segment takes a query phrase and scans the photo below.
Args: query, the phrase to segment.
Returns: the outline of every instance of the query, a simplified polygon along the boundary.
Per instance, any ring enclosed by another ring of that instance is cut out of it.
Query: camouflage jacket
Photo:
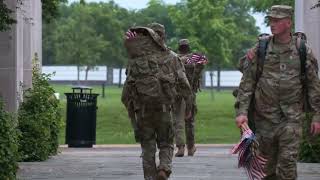
[[[284,45],[274,43],[273,37],[271,37],[268,47],[264,63],[262,74],[258,82],[256,82],[257,60],[257,55],[251,60],[246,59],[243,67],[243,75],[240,84],[237,99],[239,105],[236,109],[237,115],[243,114],[247,114],[251,99],[251,98],[255,98],[256,103],[264,106],[258,108],[267,108],[269,113],[279,112],[279,108],[285,115],[287,110],[292,109],[302,113],[303,97],[303,85],[301,80],[300,71],[301,71],[299,54],[296,45],[296,38],[294,35],[291,40],[290,44]],[[320,82],[317,73],[317,61],[312,53],[311,49],[307,47],[306,73],[308,81],[307,87],[308,89],[308,99],[312,109],[316,112],[313,117],[313,121],[320,121]]]

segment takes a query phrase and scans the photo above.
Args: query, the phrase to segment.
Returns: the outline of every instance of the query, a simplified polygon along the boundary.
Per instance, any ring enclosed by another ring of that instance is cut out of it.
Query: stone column
[[[41,13],[38,11],[34,12],[37,7],[41,11],[41,0],[25,0],[23,5],[16,9],[17,5],[17,0],[5,0],[5,2],[9,8],[15,11],[11,16],[17,20],[16,24],[12,25],[11,30],[4,32],[0,32],[0,95],[4,101],[6,110],[13,112],[17,110],[22,98],[22,89],[21,84],[24,84],[28,86],[31,84],[31,57],[34,52],[39,52],[41,58],[41,33],[33,33],[35,28],[33,26],[37,27],[36,29],[41,31]],[[26,20],[30,18],[34,19],[31,23]]]
[[[295,3],[295,32],[304,32],[303,26],[304,27],[303,21],[304,9],[304,5],[303,0],[296,0]]]
[[[24,4],[26,17],[28,19],[24,21],[24,37],[23,35],[24,43],[24,56],[23,71],[24,75],[23,79],[24,81],[24,85],[27,87],[31,87],[32,83],[32,61],[35,57],[35,53],[37,56],[41,64],[42,54],[42,15],[41,0],[24,0]]]
[[[317,59],[319,64],[320,58],[320,8],[310,9],[313,6],[319,1],[317,0],[305,0],[304,3],[304,19],[303,17],[304,23],[304,30],[308,38],[308,42],[312,48],[313,50],[313,52]]]
[[[23,73],[24,75],[23,80],[23,84],[27,89],[27,87],[31,87],[32,83],[32,62],[33,54],[31,54],[31,49],[32,43],[31,38],[32,40],[32,35],[31,30],[33,21],[32,18],[33,18],[31,14],[31,0],[25,0],[23,1],[24,5],[23,8],[25,19],[23,22],[24,27],[23,30],[23,47],[24,45],[23,52]]]
[[[315,5],[318,1],[319,0],[297,0],[295,1],[296,5],[295,10],[296,15],[295,20],[295,25],[296,31],[300,31],[304,32],[307,36],[308,40],[308,44],[311,46],[312,50],[318,61],[318,64],[320,64],[320,8],[311,9],[311,7]]]

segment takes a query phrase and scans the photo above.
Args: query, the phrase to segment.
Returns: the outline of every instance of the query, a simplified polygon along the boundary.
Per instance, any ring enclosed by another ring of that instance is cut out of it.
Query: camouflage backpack
[[[176,94],[175,86],[176,78],[174,70],[171,65],[171,62],[175,55],[165,47],[164,43],[161,43],[160,38],[151,28],[140,27],[130,29],[138,34],[134,39],[127,41],[125,45],[129,55],[127,70],[127,77],[126,82],[131,93],[131,99],[136,102],[135,104],[145,105],[154,104],[173,104]]]

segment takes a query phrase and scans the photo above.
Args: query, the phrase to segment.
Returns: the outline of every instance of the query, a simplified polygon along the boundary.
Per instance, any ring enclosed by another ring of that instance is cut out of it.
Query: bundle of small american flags
[[[258,148],[259,144],[258,143],[255,135],[250,128],[246,125],[242,127],[242,135],[241,140],[238,144],[234,146],[232,150],[231,149],[232,154],[237,154],[238,152],[238,166],[239,168],[243,167],[245,170],[250,180],[260,180],[266,176],[265,172],[264,171],[267,160],[267,159],[259,155],[258,154]]]
[[[202,55],[198,53],[193,53],[191,57],[187,59],[186,63],[189,64],[195,64],[193,63],[198,64],[207,64],[208,62],[208,60],[205,55]]]

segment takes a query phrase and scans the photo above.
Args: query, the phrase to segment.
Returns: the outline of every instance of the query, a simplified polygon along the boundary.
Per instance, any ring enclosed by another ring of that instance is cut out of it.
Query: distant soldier
[[[184,89],[183,99],[187,99],[191,91],[187,78],[185,74],[183,65],[176,55],[165,46],[165,30],[163,25],[157,23],[153,23],[145,27],[135,27],[130,29],[126,34],[125,45],[128,52],[129,58],[127,69],[127,77],[122,94],[122,102],[126,107],[134,129],[136,140],[141,143],[143,164],[144,176],[145,180],[166,180],[170,176],[172,169],[172,160],[174,147],[173,145],[174,135],[173,122],[171,116],[172,106],[177,95],[177,89]],[[160,149],[159,156],[160,164],[156,166],[155,158],[157,147]],[[188,109],[190,109],[190,105],[187,105]]]
[[[300,34],[294,35],[291,32],[293,11],[291,6],[277,5],[272,7],[267,16],[271,28],[272,36],[267,36],[259,40],[259,45],[248,52],[242,68],[243,74],[238,92],[236,110],[236,123],[238,127],[245,126],[248,121],[248,110],[251,102],[254,100],[254,123],[256,135],[259,142],[259,148],[262,156],[267,157],[266,175],[265,179],[269,180],[293,180],[297,178],[297,166],[298,150],[302,133],[302,122],[304,118],[303,105],[304,107],[304,94],[308,97],[308,101],[311,107],[315,112],[311,126],[311,133],[315,135],[320,133],[320,82],[317,73],[317,62],[309,47],[305,46],[304,42]],[[262,49],[265,53],[260,53]],[[265,48],[261,42],[264,42]]]
[[[191,53],[190,49],[189,40],[187,39],[181,39],[179,42],[179,46],[178,50],[179,52],[179,56],[185,67],[188,80],[192,90],[192,94],[189,94],[190,98],[190,102],[186,102],[192,105],[191,110],[191,114],[186,114],[185,107],[185,102],[182,97],[178,95],[174,107],[175,129],[176,134],[175,139],[178,150],[175,156],[178,157],[183,157],[185,150],[185,144],[187,143],[188,156],[193,156],[196,151],[195,142],[195,116],[197,111],[196,98],[196,94],[200,87],[200,82],[202,71],[204,68],[204,64],[207,63],[207,59],[202,55],[194,53]],[[186,138],[186,143],[185,142],[185,136]]]

